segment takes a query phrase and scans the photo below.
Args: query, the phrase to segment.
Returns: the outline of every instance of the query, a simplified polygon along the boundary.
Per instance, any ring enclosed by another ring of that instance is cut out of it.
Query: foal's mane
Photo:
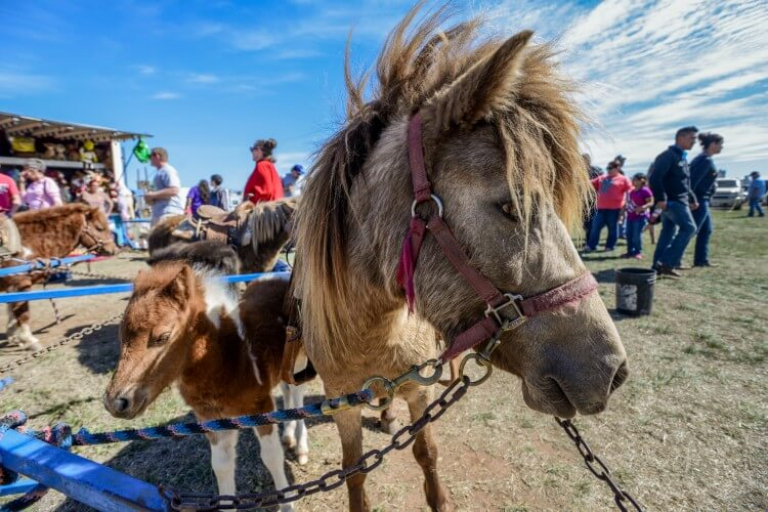
[[[457,25],[444,32],[438,29],[450,15],[446,7],[427,15],[411,29],[423,2],[419,2],[389,35],[377,61],[371,96],[367,102],[368,73],[355,80],[349,71],[349,44],[345,60],[345,75],[348,98],[346,120],[343,127],[319,150],[314,168],[308,179],[297,216],[297,244],[305,261],[298,261],[294,294],[304,300],[302,311],[311,333],[321,339],[341,339],[347,319],[344,312],[349,289],[346,280],[346,230],[352,214],[349,197],[354,178],[363,172],[364,164],[385,129],[393,122],[431,105],[458,79],[486,60],[505,42],[497,36],[480,40],[477,33],[482,24],[477,18]],[[559,76],[552,61],[554,52],[549,44],[527,47],[521,61],[514,91],[510,98],[482,119],[495,127],[505,155],[508,184],[513,201],[527,226],[532,219],[531,214],[539,202],[550,201],[565,224],[571,226],[579,219],[591,189],[577,142],[581,114],[568,96],[573,90],[570,83]],[[448,105],[430,118],[434,140],[424,141],[429,172],[430,145],[434,148],[449,129],[456,128],[443,119],[453,105]]]

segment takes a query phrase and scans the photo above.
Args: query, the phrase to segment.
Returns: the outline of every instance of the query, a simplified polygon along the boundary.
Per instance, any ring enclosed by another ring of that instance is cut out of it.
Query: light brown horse
[[[286,336],[282,310],[289,283],[284,280],[267,280],[250,283],[239,303],[236,285],[224,285],[220,278],[223,274],[211,267],[177,261],[170,254],[168,260],[155,263],[151,270],[139,273],[120,328],[120,361],[104,397],[105,408],[115,417],[134,418],[142,414],[164,389],[178,381],[181,395],[200,421],[268,412],[276,408],[270,391],[281,381],[281,365]],[[220,494],[235,494],[235,473],[237,430],[207,434],[211,447],[211,462]],[[284,470],[284,458],[277,427],[272,425],[255,428],[260,443],[262,459],[279,489],[289,485]],[[303,420],[287,425],[283,441],[290,446],[296,444],[299,463],[304,465],[308,459],[307,435]],[[283,385],[284,401],[287,407],[303,407],[303,387]],[[231,248],[213,243],[210,250],[231,253],[222,255],[221,260],[237,259]],[[288,504],[280,510],[293,510]],[[292,439],[294,427],[298,440]]]
[[[297,260],[293,293],[300,299],[305,346],[331,397],[359,390],[367,378],[378,374],[391,380],[435,355],[434,330],[449,341],[482,319],[488,307],[443,253],[435,231],[426,231],[413,280],[414,310],[410,315],[397,273],[412,215],[438,218],[437,199],[442,199],[443,218],[472,267],[500,291],[534,297],[578,278],[591,281],[566,229],[577,222],[590,193],[577,142],[579,113],[569,97],[570,86],[555,72],[550,46],[530,44],[531,32],[522,32],[506,40],[476,38],[477,22],[469,22],[442,33],[436,28],[446,20],[442,12],[428,16],[420,26],[410,27],[418,6],[391,32],[376,64],[375,96],[365,102],[363,81],[354,83],[347,70],[348,114],[345,126],[320,149],[314,169],[306,183],[296,221]],[[610,395],[627,376],[626,355],[616,329],[600,297],[592,292],[567,305],[530,318],[516,329],[501,331],[500,345],[492,355],[492,365],[519,376],[525,401],[532,409],[566,418],[603,411]],[[427,503],[434,510],[454,510],[437,472],[437,449],[429,425],[418,433],[412,451],[423,470]],[[357,408],[334,415],[342,443],[344,467],[354,465],[362,453],[361,411]],[[427,174],[435,201],[415,205],[411,158],[414,145],[423,152]],[[420,417],[431,398],[431,390],[411,385],[400,388],[414,419]],[[347,478],[350,509],[357,511],[371,510],[364,489],[365,474]],[[421,135],[409,138],[409,128],[415,112],[421,115]],[[502,322],[517,318],[512,307],[498,312]]]
[[[265,202],[254,205],[249,202],[243,203],[235,210],[248,218],[232,235],[232,244],[235,248],[242,263],[241,270],[245,273],[268,272],[275,266],[281,251],[290,242],[293,216],[299,202],[298,196],[275,201]],[[178,215],[168,217],[153,227],[148,239],[149,253],[153,254],[156,250],[167,247],[175,243],[193,243],[197,238],[175,236],[174,231],[181,228],[194,231],[194,227],[187,216]]]
[[[63,258],[80,246],[102,255],[114,255],[118,249],[114,242],[105,213],[101,208],[80,204],[71,204],[41,210],[21,212],[12,217],[20,233],[25,259],[44,258]],[[23,347],[33,350],[41,349],[38,339],[33,336],[29,323],[30,317],[28,301],[9,304],[9,321],[7,332],[9,338],[18,337]],[[32,285],[43,281],[46,275],[42,272],[34,272],[29,274],[19,274],[0,278],[0,291],[28,291]],[[2,266],[12,266],[19,263],[10,261]]]

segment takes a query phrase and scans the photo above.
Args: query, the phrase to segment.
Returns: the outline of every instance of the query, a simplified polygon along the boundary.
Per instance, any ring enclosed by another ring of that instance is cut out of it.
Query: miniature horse
[[[83,204],[70,204],[41,210],[17,213],[13,218],[19,232],[24,250],[23,258],[31,260],[35,258],[64,258],[80,245],[101,255],[114,255],[117,251],[106,216],[100,207],[93,207]],[[29,325],[30,315],[28,302],[9,303],[9,321],[7,333],[9,339],[17,335],[23,347],[35,351],[41,349],[38,339],[33,336]],[[44,281],[46,276],[44,272],[33,272],[0,278],[0,291],[28,291],[32,285]],[[9,262],[1,266],[14,266],[17,262]]]
[[[173,382],[178,382],[181,395],[200,421],[268,412],[276,408],[270,391],[279,383],[286,332],[283,317],[283,301],[289,285],[285,280],[266,280],[250,283],[238,305],[236,286],[223,284],[220,271],[197,262],[191,266],[170,255],[166,261],[157,261],[151,270],[139,273],[120,329],[121,351],[118,366],[105,394],[105,407],[115,417],[136,418]],[[235,473],[237,430],[206,434],[211,445],[211,464],[217,480],[219,494],[235,494]],[[284,470],[284,457],[277,428],[270,425],[256,428],[263,462],[270,472],[278,489],[289,485]],[[302,420],[297,425],[299,465],[308,461],[307,434]],[[300,407],[304,404],[302,387],[284,386],[285,400],[287,406]],[[222,254],[218,261],[237,261],[233,249],[211,242],[210,247]],[[284,439],[291,445],[292,435],[287,427]],[[191,244],[199,249],[210,242]],[[288,504],[280,510],[293,510]]]

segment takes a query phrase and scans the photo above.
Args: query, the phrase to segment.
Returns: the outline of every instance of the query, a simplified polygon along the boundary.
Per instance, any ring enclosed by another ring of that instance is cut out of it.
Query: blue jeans
[[[704,265],[709,263],[708,253],[709,249],[709,242],[713,229],[713,223],[708,200],[702,200],[699,204],[699,208],[692,211],[692,215],[697,226],[698,230],[696,237],[694,259],[694,265]]]
[[[753,217],[754,215],[754,211],[757,210],[758,214],[763,217],[764,213],[760,204],[760,198],[749,198],[749,212],[748,216]]]
[[[647,219],[644,216],[636,219],[627,220],[627,252],[631,257],[642,253],[642,233],[647,223]]]
[[[606,245],[606,249],[613,249],[616,245],[618,237],[618,220],[621,209],[598,209],[595,217],[593,221],[588,243],[588,247],[592,249],[596,249],[599,242],[600,234],[603,227],[607,225],[608,231],[608,235]]]
[[[688,205],[677,201],[668,201],[666,209],[662,212],[662,226],[653,259],[655,264],[659,264],[669,267],[680,267],[682,257],[689,242],[696,231],[696,225]]]

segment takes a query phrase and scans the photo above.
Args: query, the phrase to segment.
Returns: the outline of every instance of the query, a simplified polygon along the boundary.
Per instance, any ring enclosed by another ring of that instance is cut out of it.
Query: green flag
[[[133,153],[139,162],[143,163],[147,163],[150,159],[150,149],[141,137],[133,149]]]

